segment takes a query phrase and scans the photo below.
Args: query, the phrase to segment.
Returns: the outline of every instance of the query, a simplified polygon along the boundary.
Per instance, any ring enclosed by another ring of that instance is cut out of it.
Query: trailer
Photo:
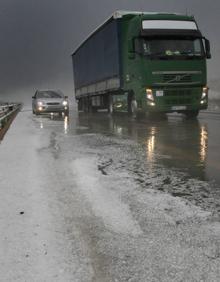
[[[193,16],[176,14],[121,11],[117,11],[79,45],[72,55],[75,91],[75,97],[78,104],[78,109],[87,112],[94,112],[101,109],[106,109],[111,113],[116,111],[127,112],[135,117],[138,113],[163,113],[176,112],[183,113],[190,117],[196,117],[201,109],[206,109],[208,105],[208,93],[206,63],[206,58],[211,58],[209,41],[202,35]]]

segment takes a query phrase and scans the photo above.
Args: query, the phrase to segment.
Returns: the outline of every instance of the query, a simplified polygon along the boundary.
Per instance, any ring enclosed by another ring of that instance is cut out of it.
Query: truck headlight
[[[147,101],[147,104],[150,106],[155,106],[155,103],[150,101]]]
[[[62,104],[64,105],[62,106],[67,106],[68,104],[69,103],[65,100],[65,102],[64,100]]]
[[[207,98],[208,94],[208,87],[203,87],[202,96],[201,95],[201,100],[205,100],[203,99]]]
[[[154,97],[153,94],[152,89],[146,89],[146,96],[148,100],[154,101]]]

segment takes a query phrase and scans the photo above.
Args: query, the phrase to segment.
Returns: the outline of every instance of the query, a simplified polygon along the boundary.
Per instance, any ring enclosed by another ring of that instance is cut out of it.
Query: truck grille
[[[168,105],[187,105],[192,103],[192,100],[190,99],[169,99],[164,102]]]
[[[165,98],[166,96],[165,103],[168,105],[181,105],[192,104],[193,100],[192,93],[190,89],[186,89],[182,90],[166,90],[164,93]]]
[[[190,89],[185,89],[183,90],[165,90],[164,95],[166,97],[181,97],[179,96],[184,97],[188,97],[192,95],[192,94]]]
[[[189,74],[163,74],[162,79],[164,83],[187,83],[192,82],[192,76]]]
[[[48,102],[47,105],[60,105],[60,103],[56,102]]]

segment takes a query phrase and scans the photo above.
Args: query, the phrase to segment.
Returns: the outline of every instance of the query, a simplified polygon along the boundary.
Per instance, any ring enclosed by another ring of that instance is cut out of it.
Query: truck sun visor
[[[145,29],[173,29],[178,30],[176,29],[185,30],[197,30],[197,27],[195,22],[191,21],[186,21],[168,20],[146,20],[142,21],[142,28]]]

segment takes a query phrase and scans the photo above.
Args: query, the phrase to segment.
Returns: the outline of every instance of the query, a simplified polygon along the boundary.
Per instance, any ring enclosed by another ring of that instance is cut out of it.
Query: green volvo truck
[[[127,112],[135,117],[138,113],[159,114],[174,112],[182,113],[189,117],[196,117],[200,110],[208,108],[208,93],[206,59],[211,58],[209,41],[203,36],[193,16],[177,14],[117,11],[91,34],[75,51],[72,55],[75,90],[75,95],[78,105],[78,110],[94,112],[101,109],[107,109],[111,114],[115,111]]]

